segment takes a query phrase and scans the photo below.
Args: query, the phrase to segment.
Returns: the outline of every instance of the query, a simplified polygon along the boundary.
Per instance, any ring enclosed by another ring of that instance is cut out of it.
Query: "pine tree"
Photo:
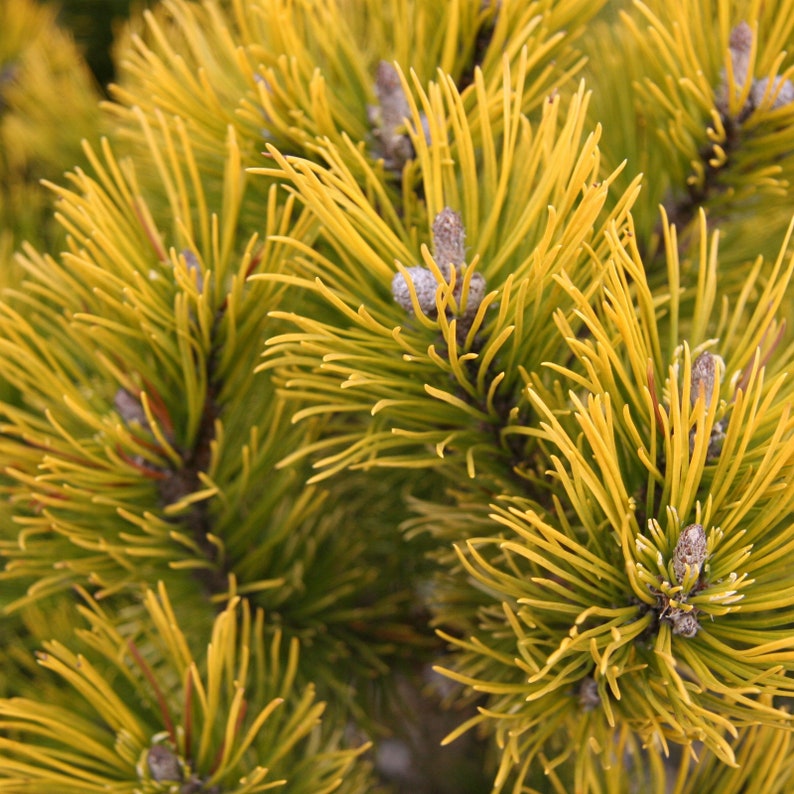
[[[32,237],[21,214],[2,217],[18,251],[0,302],[3,667],[0,706],[0,789],[11,792],[487,792],[786,792],[794,781],[789,704],[794,692],[794,522],[794,437],[791,316],[794,142],[794,3],[712,0],[621,2],[481,0],[165,0],[119,33],[117,79],[100,110],[78,117],[90,130],[81,153],[59,152],[66,179],[46,173],[63,236]],[[41,117],[41,140],[52,140],[54,121]]]

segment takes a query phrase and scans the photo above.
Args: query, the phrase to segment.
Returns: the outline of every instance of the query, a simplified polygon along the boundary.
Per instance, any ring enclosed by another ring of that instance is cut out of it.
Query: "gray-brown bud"
[[[162,745],[154,745],[148,750],[147,757],[147,762],[152,779],[159,782],[164,781],[181,781],[183,776],[182,767],[176,754],[166,746]]]
[[[754,32],[747,22],[741,21],[731,32],[729,42],[729,51],[735,87],[741,91],[750,80],[750,89],[746,102],[739,114],[740,121],[762,105],[766,94],[773,98],[767,109],[778,109],[794,102],[794,83],[777,75],[771,78],[772,82],[770,87],[770,76],[754,79],[750,75],[751,68],[750,59],[754,41]],[[723,74],[722,84],[717,92],[717,107],[725,114],[728,109],[728,89],[726,75]]]
[[[390,133],[403,122],[403,119],[410,116],[410,110],[397,69],[390,63],[386,61],[380,61],[377,68],[375,88],[380,107],[383,127],[388,129]]]
[[[370,121],[374,126],[373,133],[380,144],[380,153],[383,157],[386,167],[390,169],[401,170],[407,161],[413,157],[414,153],[410,138],[403,130],[405,119],[411,117],[411,110],[398,73],[394,65],[386,61],[381,61],[378,65],[376,75],[375,90],[378,100],[378,106],[370,110]]]
[[[114,396],[114,406],[122,418],[129,424],[136,423],[148,429],[149,425],[147,417],[139,399],[138,399],[125,389],[122,388],[117,390]]]
[[[706,407],[710,406],[714,395],[714,391],[717,368],[717,357],[707,351],[705,351],[698,356],[693,363],[691,368],[690,389],[690,400],[692,405],[694,405],[702,391],[704,394]]]
[[[446,314],[450,319],[457,318],[456,337],[458,343],[463,343],[468,335],[477,312],[485,297],[487,285],[484,277],[479,271],[470,274],[464,306],[462,300],[466,275],[465,252],[465,231],[460,214],[447,207],[436,215],[432,228],[433,257],[442,277],[446,282],[451,283],[454,274],[454,286],[451,294],[456,306],[456,312],[449,307]],[[414,307],[411,301],[411,284],[414,289],[420,309],[427,317],[437,317],[436,295],[439,284],[432,270],[419,266],[414,266],[394,275],[391,287],[394,300],[408,312],[412,312]]]
[[[423,313],[430,316],[434,315],[436,311],[436,292],[438,284],[432,272],[426,268],[419,266],[407,267],[407,275],[414,287],[419,305]],[[399,272],[394,275],[391,287],[394,300],[408,312],[413,312],[409,285],[403,273]]]
[[[594,678],[588,676],[582,680],[579,688],[578,697],[580,706],[583,711],[590,711],[597,707],[601,704],[601,698],[598,689],[598,685]]]
[[[794,102],[794,84],[788,79],[784,80],[780,75],[774,77],[771,88],[769,88],[769,77],[765,77],[755,81],[751,88],[749,100],[754,107],[761,105],[768,88],[770,96],[774,97],[771,104],[770,109],[774,110]]]
[[[462,315],[465,320],[472,321],[486,293],[487,285],[484,277],[479,271],[472,274],[469,285],[466,305]]]
[[[437,265],[446,279],[450,278],[450,265],[457,267],[465,263],[465,231],[460,214],[447,207],[435,216],[432,229],[433,235],[433,255]]]
[[[667,618],[672,625],[672,633],[686,638],[691,638],[696,635],[700,628],[699,622],[693,610],[687,611],[679,608],[675,608],[668,614]]]
[[[682,583],[686,575],[687,567],[699,574],[707,555],[707,541],[705,532],[701,524],[691,524],[683,529],[673,552],[673,568],[678,584]]]
[[[751,27],[746,21],[742,21],[731,31],[729,42],[729,49],[731,57],[731,64],[735,83],[739,87],[743,87],[748,77],[750,55],[752,50],[754,35]]]

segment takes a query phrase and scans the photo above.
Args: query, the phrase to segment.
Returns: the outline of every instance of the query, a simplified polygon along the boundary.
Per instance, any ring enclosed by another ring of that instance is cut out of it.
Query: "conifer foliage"
[[[526,0],[162,0],[119,31],[117,74],[108,102],[72,114],[83,150],[59,153],[66,178],[47,172],[62,241],[33,235],[20,201],[3,206],[4,233],[17,249],[0,301],[0,620],[0,790],[12,792],[238,792],[593,792],[786,792],[794,785],[790,706],[794,691],[794,384],[791,181],[794,174],[794,2]],[[17,123],[36,96],[12,63],[0,75],[0,120]],[[28,119],[47,143],[57,124],[44,113]]]

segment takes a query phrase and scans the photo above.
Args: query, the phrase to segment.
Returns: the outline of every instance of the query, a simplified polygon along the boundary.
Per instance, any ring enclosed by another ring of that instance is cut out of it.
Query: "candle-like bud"
[[[450,266],[457,267],[465,263],[465,231],[460,214],[447,207],[435,216],[432,229],[433,235],[433,253],[437,266],[448,281],[451,271]]]
[[[683,582],[687,572],[687,568],[699,574],[707,555],[707,541],[705,532],[701,524],[691,524],[683,529],[673,552],[673,569],[679,584]]]
[[[706,407],[710,406],[714,394],[715,378],[717,367],[717,357],[707,351],[705,351],[698,356],[693,363],[691,368],[690,389],[690,400],[692,405],[694,405],[702,391],[704,394]]]

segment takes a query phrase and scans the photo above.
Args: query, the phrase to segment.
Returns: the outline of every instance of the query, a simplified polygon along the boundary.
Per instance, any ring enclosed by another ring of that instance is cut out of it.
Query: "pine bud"
[[[681,533],[673,553],[673,567],[676,578],[679,584],[683,582],[687,572],[687,567],[699,574],[707,555],[707,541],[705,532],[701,524],[689,524]]]
[[[715,394],[715,384],[718,368],[724,368],[724,363],[721,358],[706,351],[700,354],[692,364],[690,382],[690,402],[694,406],[701,392],[704,394],[706,408],[710,407]],[[716,421],[713,425],[709,440],[706,457],[707,461],[712,461],[718,458],[722,449],[725,436],[723,421]],[[695,428],[690,432],[690,453],[695,449]]]
[[[580,707],[584,711],[590,711],[601,705],[601,698],[598,689],[597,683],[593,677],[588,676],[582,680],[579,688],[578,697]]]
[[[114,396],[114,406],[124,421],[128,424],[138,424],[143,428],[150,429],[148,419],[139,399],[134,396],[126,389],[120,388]]]
[[[729,48],[734,81],[737,87],[743,88],[747,80],[750,63],[750,55],[752,50],[754,35],[750,26],[746,21],[742,21],[731,31],[729,42]]]
[[[410,110],[397,69],[390,63],[386,61],[380,61],[377,67],[375,89],[380,106],[382,125],[392,131],[402,123],[403,119],[410,116]]]
[[[687,611],[679,608],[675,608],[668,614],[667,618],[672,625],[672,633],[686,638],[691,638],[696,635],[700,628],[699,622],[693,610]]]
[[[436,292],[438,284],[430,270],[420,266],[407,267],[407,274],[413,285],[420,308],[425,315],[433,316],[436,312]],[[409,286],[404,275],[399,272],[394,275],[391,287],[394,300],[409,313],[413,311]]]
[[[486,281],[482,273],[474,272],[469,276],[465,305],[461,305],[466,271],[465,258],[465,231],[460,214],[446,206],[434,219],[432,229],[433,256],[443,279],[450,284],[454,273],[455,278],[452,297],[457,305],[455,315],[457,319],[456,334],[458,343],[463,343],[471,329],[473,321],[486,293]],[[410,287],[412,283],[421,310],[426,316],[435,317],[437,313],[436,294],[439,284],[431,270],[420,266],[414,266],[406,269],[407,277],[401,273],[394,274],[391,287],[394,300],[407,311],[413,311]],[[454,314],[450,307],[447,312],[450,319]]]
[[[729,40],[729,52],[735,92],[741,92],[747,82],[750,69],[750,57],[754,37],[753,32],[748,23],[743,21],[736,26],[731,32]],[[723,69],[721,83],[716,93],[715,103],[720,112],[727,117],[730,103],[730,92],[727,73]],[[754,109],[752,103],[749,99],[739,113],[740,120],[744,118]]]
[[[772,86],[769,90],[770,97],[774,97],[771,104],[770,109],[778,109],[794,102],[794,84],[787,78],[784,82],[782,77],[778,75],[773,78]],[[753,106],[757,107],[761,105],[767,92],[769,85],[769,77],[764,77],[754,82],[750,92],[750,101]]]
[[[379,141],[382,155],[387,168],[401,170],[407,161],[413,157],[413,148],[409,136],[399,131],[404,125],[404,120],[412,115],[397,69],[388,61],[381,61],[378,65],[376,75],[375,90],[378,100],[378,107],[370,110],[370,121],[374,125],[373,134]]]
[[[690,390],[690,402],[694,406],[702,390],[705,397],[705,403],[706,407],[710,407],[714,392],[716,365],[716,357],[707,351],[702,353],[696,358],[691,367]]]
[[[767,109],[778,109],[794,102],[794,84],[778,75],[774,76],[770,87],[770,78],[751,79],[751,68],[750,60],[754,39],[754,32],[747,22],[743,21],[732,30],[729,41],[729,50],[734,81],[737,90],[742,92],[749,79],[751,82],[749,94],[746,102],[739,115],[740,121],[762,105],[767,94],[773,98]],[[726,76],[723,74],[723,82],[717,94],[717,106],[723,113],[727,113],[728,103],[728,89]]]
[[[192,250],[188,249],[183,249],[181,253],[184,258],[188,272],[192,275],[195,280],[196,286],[200,293],[203,289],[203,276],[198,258]]]
[[[466,307],[463,316],[466,320],[472,321],[486,293],[486,281],[483,275],[479,271],[472,274],[469,285]]]
[[[433,224],[433,255],[437,265],[447,281],[450,276],[450,266],[459,266],[465,264],[465,231],[460,214],[447,207],[436,215]]]
[[[183,776],[182,769],[177,755],[171,750],[163,745],[154,745],[149,750],[147,754],[147,762],[152,779],[159,782],[164,781],[181,781]]]

